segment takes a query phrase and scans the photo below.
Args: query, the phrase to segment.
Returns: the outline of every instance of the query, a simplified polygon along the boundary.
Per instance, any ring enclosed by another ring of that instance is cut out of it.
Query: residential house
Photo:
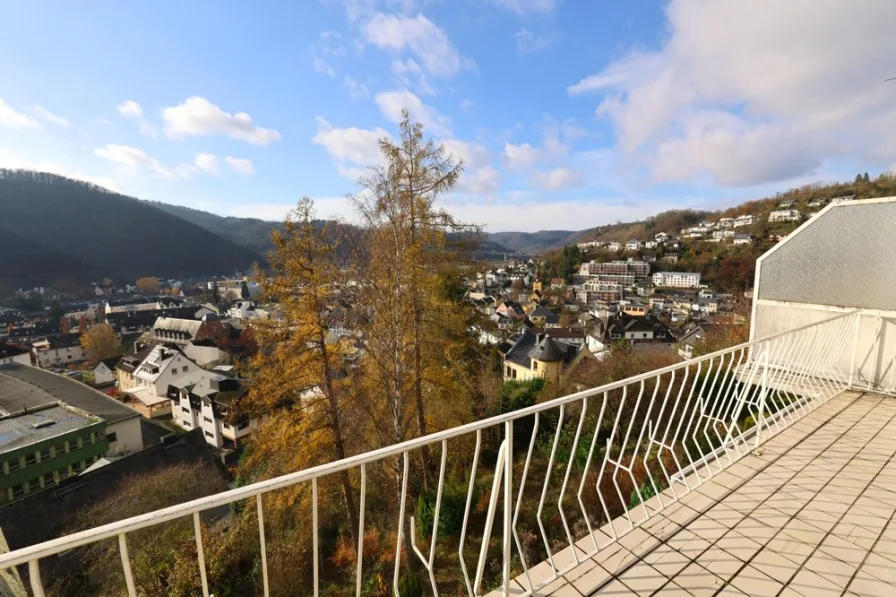
[[[782,210],[772,211],[769,215],[768,222],[779,222],[796,221],[800,219],[800,211],[793,209]]]
[[[0,364],[19,363],[27,365],[31,365],[31,351],[14,344],[4,342],[0,342]]]
[[[101,360],[93,369],[94,376],[94,380],[97,385],[102,385],[111,384],[117,379],[116,368],[117,364],[121,357],[117,356]]]
[[[639,250],[643,247],[643,243],[637,239],[632,239],[627,241],[625,246],[625,250],[630,251],[635,251]]]
[[[853,201],[857,195],[853,194],[851,195],[841,196],[832,198],[831,201],[833,203],[839,203]]]
[[[658,242],[663,243],[669,239],[669,235],[666,233],[661,231],[654,236],[654,239]]]
[[[558,290],[563,288],[567,284],[563,278],[554,278],[550,280],[550,288],[554,290]]]
[[[572,363],[585,347],[553,339],[549,330],[542,333],[534,333],[530,330],[525,330],[506,354],[504,360],[504,381],[517,380],[527,380],[540,377],[550,382],[559,382],[561,372]]]
[[[608,319],[604,335],[605,343],[609,342],[622,341],[633,344],[637,344],[654,341],[667,342],[671,340],[672,336],[668,328],[660,322],[649,317],[628,315],[624,313],[619,313],[615,317]]]
[[[714,239],[723,240],[732,239],[735,235],[734,231],[729,229],[723,229],[719,230],[712,231],[712,238]]]
[[[738,245],[742,245],[751,244],[753,240],[752,235],[748,234],[736,234],[733,239],[733,244]]]
[[[260,421],[239,416],[236,412],[236,406],[246,393],[246,387],[238,380],[201,371],[177,380],[168,385],[167,395],[171,403],[172,421],[185,430],[201,429],[207,443],[216,448],[234,450],[257,428]]]
[[[518,320],[525,319],[527,315],[521,305],[513,301],[506,300],[496,308],[496,314],[508,318]]]
[[[620,251],[623,247],[624,246],[619,243],[614,241],[608,243],[607,248],[609,251],[616,252]]]
[[[793,200],[786,200],[779,203],[778,207],[784,209],[791,208],[797,203]]]
[[[86,354],[80,342],[80,334],[75,333],[53,335],[33,343],[32,350],[35,362],[42,368],[63,367],[72,364],[83,362],[87,360]]]
[[[736,218],[733,223],[733,227],[736,228],[746,226],[750,226],[754,224],[758,221],[757,217],[753,215],[743,215]]]
[[[827,199],[822,197],[817,197],[819,198],[814,198],[808,203],[808,207],[814,207],[819,208],[825,206],[827,203]]]
[[[559,315],[543,307],[539,306],[528,315],[529,319],[535,326],[544,327],[559,327]]]

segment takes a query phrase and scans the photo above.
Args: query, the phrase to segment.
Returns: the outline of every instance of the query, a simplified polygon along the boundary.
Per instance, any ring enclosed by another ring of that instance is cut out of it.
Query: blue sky
[[[395,118],[405,106],[468,167],[457,188],[442,202],[462,219],[487,225],[489,230],[578,229],[680,207],[719,207],[807,183],[889,170],[896,160],[895,84],[884,85],[883,78],[896,75],[896,42],[886,27],[896,16],[896,5],[880,2],[854,12],[847,3],[758,0],[754,3],[695,0],[608,2],[561,0],[304,0],[300,2],[124,2],[97,0],[93,2],[5,3],[0,53],[0,166],[44,169],[92,181],[132,195],[233,215],[280,219],[302,194],[315,198],[321,216],[352,217],[343,195],[355,191],[354,178],[376,159],[376,139],[395,130]]]

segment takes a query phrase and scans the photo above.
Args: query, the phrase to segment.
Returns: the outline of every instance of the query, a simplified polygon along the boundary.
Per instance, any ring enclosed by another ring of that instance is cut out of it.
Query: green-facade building
[[[5,503],[37,490],[55,485],[65,478],[82,472],[106,453],[109,446],[105,431],[106,423],[102,419],[61,403],[51,403],[37,408],[5,413],[0,412],[0,497],[0,503]]]

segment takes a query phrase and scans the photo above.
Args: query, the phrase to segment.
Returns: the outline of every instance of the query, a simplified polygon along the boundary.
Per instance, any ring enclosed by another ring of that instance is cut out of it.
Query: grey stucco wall
[[[809,304],[884,310],[896,310],[896,201],[872,204],[852,203],[837,205],[822,215],[763,260],[761,268],[758,292],[754,298]]]

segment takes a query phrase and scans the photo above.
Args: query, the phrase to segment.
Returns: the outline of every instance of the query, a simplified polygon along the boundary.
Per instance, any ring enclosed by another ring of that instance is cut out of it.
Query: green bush
[[[441,536],[458,534],[462,525],[466,502],[467,487],[457,486],[447,484],[444,488],[439,519],[439,532]],[[436,502],[436,491],[424,491],[418,497],[416,508],[416,526],[422,537],[429,537],[432,533]],[[476,491],[474,487],[473,503],[476,501]]]

